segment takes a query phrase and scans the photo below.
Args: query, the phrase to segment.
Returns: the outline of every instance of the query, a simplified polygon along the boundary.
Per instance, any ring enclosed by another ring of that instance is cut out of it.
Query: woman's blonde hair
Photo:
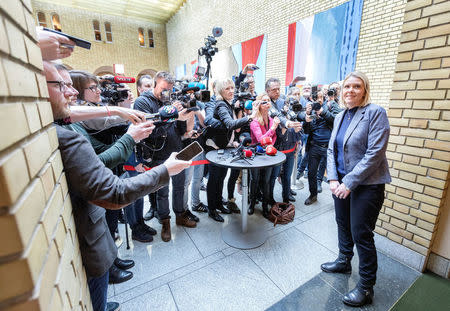
[[[354,71],[354,72],[349,73],[343,81],[342,84],[341,92],[340,97],[341,95],[341,103],[342,103],[347,107],[343,96],[344,90],[344,86],[347,80],[352,77],[358,78],[363,81],[364,88],[365,92],[363,99],[363,101],[361,107],[365,107],[369,104],[370,96],[370,85],[368,77],[362,72],[358,71]]]
[[[216,99],[219,100],[224,100],[222,94],[222,93],[230,84],[234,86],[234,82],[229,78],[224,78],[226,79],[220,79],[215,81],[215,89]]]
[[[255,116],[255,120],[257,120],[259,124],[264,126],[264,119],[262,114],[260,110],[261,105],[259,105],[257,110],[256,111]],[[265,92],[264,92],[260,94],[256,97],[256,100],[262,100],[263,97],[269,95]],[[270,99],[269,100],[270,102]]]

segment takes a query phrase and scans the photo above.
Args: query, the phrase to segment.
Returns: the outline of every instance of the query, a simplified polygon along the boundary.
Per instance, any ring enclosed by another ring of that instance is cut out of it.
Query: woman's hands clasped
[[[346,187],[344,183],[340,183],[336,180],[330,180],[329,182],[331,191],[337,198],[342,199],[346,199],[350,193],[352,191]]]

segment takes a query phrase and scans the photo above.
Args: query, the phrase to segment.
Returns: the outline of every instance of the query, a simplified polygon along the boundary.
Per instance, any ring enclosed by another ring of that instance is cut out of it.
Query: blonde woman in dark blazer
[[[327,174],[335,204],[336,220],[338,228],[339,256],[335,261],[322,264],[321,269],[326,272],[337,273],[351,273],[351,260],[353,256],[353,248],[355,244],[359,257],[359,271],[360,279],[356,287],[343,297],[343,302],[348,305],[356,307],[371,303],[373,298],[373,287],[376,281],[377,261],[377,255],[373,237],[373,231],[384,200],[384,194],[385,184],[391,181],[385,152],[387,147],[390,129],[386,111],[381,107],[369,102],[370,96],[370,87],[368,79],[364,73],[356,71],[349,74],[343,82],[341,96],[346,109],[336,116],[327,154]]]

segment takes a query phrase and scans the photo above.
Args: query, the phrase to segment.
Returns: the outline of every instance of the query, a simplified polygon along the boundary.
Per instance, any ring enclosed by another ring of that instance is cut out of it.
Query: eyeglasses
[[[98,86],[99,85],[95,85],[91,86],[87,88],[84,89],[88,89],[92,91],[93,92],[97,92],[95,91],[100,90]]]
[[[267,101],[262,101],[260,104],[262,105],[269,104],[269,102]]]
[[[48,83],[58,84],[59,88],[61,92],[65,92],[68,89],[73,87],[73,84],[71,83],[67,83],[64,81],[45,81]]]

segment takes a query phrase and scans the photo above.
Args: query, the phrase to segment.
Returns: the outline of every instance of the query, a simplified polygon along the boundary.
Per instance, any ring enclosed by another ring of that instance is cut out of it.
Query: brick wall
[[[387,188],[387,197],[384,208],[384,214],[380,216],[377,232],[423,255],[428,256],[439,221],[440,212],[444,205],[449,176],[450,150],[450,28],[450,2],[441,0],[416,0],[406,3],[405,14],[391,95],[389,114],[391,133],[388,156],[393,182]]]
[[[92,310],[85,272],[81,260],[66,180],[64,175],[55,128],[52,125],[53,118],[50,104],[47,100],[48,95],[45,79],[41,72],[43,68],[40,51],[36,43],[35,21],[30,0],[2,0],[0,4],[0,276],[0,309],[19,310]]]
[[[46,17],[47,27],[52,29],[51,18],[52,14],[56,12],[59,16],[63,32],[88,40],[92,43],[91,49],[89,50],[77,47],[71,57],[63,60],[63,63],[75,69],[86,70],[90,72],[94,72],[99,68],[105,66],[112,67],[114,63],[125,64],[125,75],[136,77],[141,71],[146,70],[158,71],[168,69],[166,36],[165,25],[152,23],[144,21],[103,14],[52,4],[36,1],[32,1],[33,7],[33,18],[37,21],[37,12],[43,12]],[[95,41],[93,26],[93,20],[99,20],[102,37],[102,42]],[[106,42],[106,37],[104,24],[106,21],[111,23],[113,43]],[[140,47],[138,39],[138,30],[141,26],[144,30],[145,40],[145,47]],[[155,46],[154,48],[148,48],[148,37],[147,33],[148,29],[152,29]]]

